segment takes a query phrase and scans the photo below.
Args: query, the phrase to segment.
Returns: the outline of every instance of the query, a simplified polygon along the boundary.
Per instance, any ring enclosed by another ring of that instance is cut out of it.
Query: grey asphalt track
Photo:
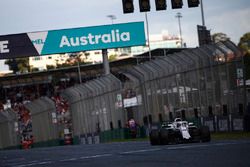
[[[196,143],[159,146],[152,146],[147,142],[129,142],[115,143],[91,145],[83,145],[67,146],[44,148],[36,148],[28,150],[10,150],[0,151],[0,167],[77,167],[153,167],[221,167],[250,167],[250,140],[231,140],[229,141],[213,141],[209,143]]]

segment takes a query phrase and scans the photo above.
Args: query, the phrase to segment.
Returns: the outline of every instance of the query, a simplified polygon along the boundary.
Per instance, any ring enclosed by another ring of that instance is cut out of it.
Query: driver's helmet
[[[177,118],[176,117],[175,122],[181,122],[182,121],[181,118]]]

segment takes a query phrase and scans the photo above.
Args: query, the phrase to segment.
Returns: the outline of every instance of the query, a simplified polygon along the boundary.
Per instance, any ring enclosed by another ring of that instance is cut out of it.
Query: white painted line
[[[36,163],[32,163],[30,164],[26,164],[15,166],[17,167],[21,167],[34,166],[38,164]]]
[[[100,155],[86,156],[78,158],[74,158],[68,159],[60,160],[60,162],[75,161],[81,159],[87,159],[96,158],[103,157],[112,156],[112,154],[100,154]]]
[[[66,162],[71,160],[69,159],[65,159],[61,160],[58,161],[62,162]]]
[[[28,162],[31,163],[36,163],[40,161],[35,160],[33,161]]]
[[[16,167],[26,167],[30,166],[43,165],[53,163],[50,161],[46,161],[48,162],[42,162],[32,163],[26,164],[15,166]]]
[[[218,143],[213,145],[218,146],[223,146],[228,145],[239,144],[237,143]]]
[[[80,159],[87,159],[94,158],[103,157],[112,156],[112,154],[102,154],[98,155],[88,156],[80,157]]]
[[[173,150],[180,149],[193,148],[189,146],[181,146],[179,147],[170,147],[166,149],[169,150]]]
[[[166,149],[170,150],[183,149],[195,148],[204,147],[208,147],[212,145],[188,145],[186,146],[181,146],[173,147],[169,147]]]
[[[130,151],[124,152],[119,153],[121,154],[126,154],[139,153],[146,152],[159,151],[163,149],[157,148],[156,149],[152,149],[138,150]]]
[[[46,161],[48,162],[44,162],[36,163],[39,165],[51,164],[53,162],[49,161]]]

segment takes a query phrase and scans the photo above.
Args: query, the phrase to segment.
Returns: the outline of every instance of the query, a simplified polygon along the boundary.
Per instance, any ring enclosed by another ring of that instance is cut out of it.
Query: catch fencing
[[[17,115],[16,114],[12,109],[8,109],[0,113],[0,149],[9,148],[15,147],[15,146],[19,145],[19,140],[17,131],[18,131]]]
[[[238,48],[231,41],[227,41],[211,45],[206,45],[198,48],[185,50],[181,52],[161,57],[133,67],[122,72],[130,80],[124,84],[124,89],[132,91],[135,98],[137,99],[134,105],[127,105],[126,110],[132,111],[134,118],[141,124],[147,125],[153,122],[166,121],[171,120],[175,117],[181,117],[185,119],[190,119],[194,118],[219,116],[238,115],[242,115],[244,106],[244,94],[243,75],[242,54]]]
[[[62,137],[61,133],[70,134],[79,142],[84,143],[97,143],[117,138],[125,138],[128,129],[123,129],[129,119],[134,119],[137,125],[139,125],[138,131],[144,135],[144,131],[142,127],[147,127],[154,122],[171,121],[176,117],[180,117],[184,119],[197,121],[199,123],[209,126],[211,131],[228,131],[243,130],[243,118],[246,96],[243,81],[243,55],[239,49],[231,41],[226,41],[210,45],[206,45],[198,48],[184,50],[178,53],[155,58],[155,59],[132,67],[126,70],[120,71],[119,76],[123,75],[126,79],[122,78],[123,82],[111,74],[102,76],[96,79],[70,87],[62,91],[60,95],[62,99],[58,97],[53,100],[45,96],[25,105],[25,106],[31,113],[33,134],[35,142],[41,142],[54,141]],[[17,135],[14,131],[14,123],[16,118],[8,110],[0,114],[0,148],[17,144]],[[65,102],[61,107],[61,101]],[[10,115],[6,117],[6,112]]]
[[[47,97],[42,97],[30,103],[25,104],[25,108],[26,108],[30,111],[32,124],[32,134],[34,138],[35,143],[39,145],[43,145],[45,143],[50,142],[54,142],[59,138],[59,134],[57,124],[53,123],[53,113],[56,113],[55,103],[50,99]]]
[[[81,138],[88,138],[86,142],[91,143],[93,136],[102,131],[106,131],[114,129],[120,127],[124,124],[124,114],[122,110],[122,96],[121,98],[122,88],[121,81],[117,79],[114,75],[110,74],[93,80],[86,83],[74,86],[69,88],[62,92],[61,96],[69,102],[69,109],[72,115],[73,126],[73,130],[74,136],[77,136]],[[94,140],[97,140],[94,136]],[[83,142],[85,141],[81,139]]]

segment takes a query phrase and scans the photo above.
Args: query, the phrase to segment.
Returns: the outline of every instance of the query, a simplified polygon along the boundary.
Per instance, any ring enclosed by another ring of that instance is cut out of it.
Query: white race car
[[[152,125],[151,127],[150,134],[150,141],[151,145],[156,145],[173,143],[190,142],[198,141],[205,142],[209,142],[211,139],[209,128],[207,126],[203,126],[199,127],[199,128],[192,123],[191,122],[183,121],[179,118],[175,118],[174,122],[163,122],[160,127]]]

